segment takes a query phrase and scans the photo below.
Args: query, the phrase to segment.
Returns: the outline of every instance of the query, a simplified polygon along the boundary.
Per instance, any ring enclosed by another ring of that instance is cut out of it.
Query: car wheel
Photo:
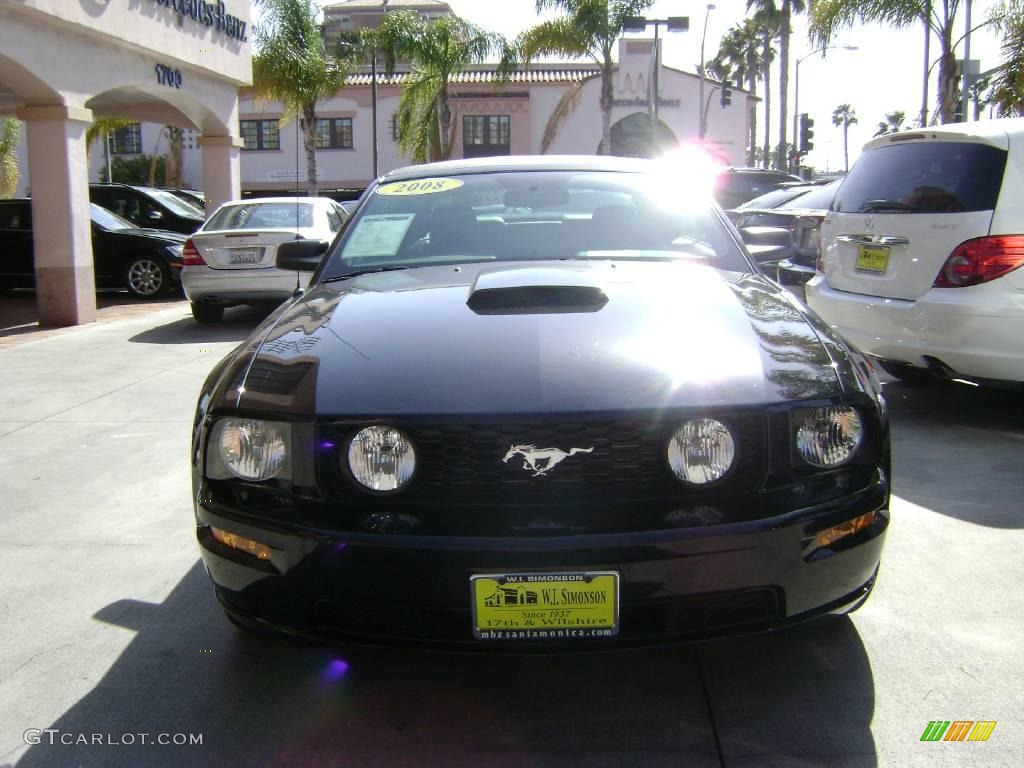
[[[928,386],[934,384],[936,380],[935,376],[931,372],[924,368],[916,367],[905,363],[877,360],[879,366],[890,375],[899,380],[911,386]]]
[[[201,304],[192,302],[190,306],[193,317],[198,323],[218,323],[222,318],[225,310],[224,306],[215,304]]]
[[[155,257],[147,256],[138,256],[131,259],[125,267],[125,284],[130,294],[136,298],[152,298],[158,296],[166,290],[171,282],[169,269],[163,261]]]

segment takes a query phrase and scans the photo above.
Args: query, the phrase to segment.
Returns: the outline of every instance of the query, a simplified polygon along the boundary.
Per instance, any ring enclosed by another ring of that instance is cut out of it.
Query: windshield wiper
[[[871,212],[887,210],[904,211],[912,211],[917,210],[915,206],[900,201],[879,199],[865,201],[859,212]]]
[[[413,265],[391,265],[366,269],[347,273],[340,275],[333,276],[322,281],[324,283],[328,283],[346,280],[369,274],[394,271],[406,270],[412,268]]]

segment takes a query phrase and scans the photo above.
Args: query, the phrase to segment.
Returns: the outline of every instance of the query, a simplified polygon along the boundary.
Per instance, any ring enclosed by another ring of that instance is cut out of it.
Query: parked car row
[[[90,212],[96,289],[125,289],[136,298],[152,298],[180,288],[185,235],[162,230],[141,228],[92,202]],[[34,243],[32,217],[32,201],[26,198],[0,200],[0,288],[35,288]]]
[[[739,229],[754,227],[770,227],[779,228],[789,233],[787,247],[772,254],[771,260],[755,255],[762,268],[781,282],[802,283],[814,276],[816,263],[819,253],[819,240],[820,226],[841,182],[837,180],[822,184],[788,185],[747,202],[728,212],[728,216]]]

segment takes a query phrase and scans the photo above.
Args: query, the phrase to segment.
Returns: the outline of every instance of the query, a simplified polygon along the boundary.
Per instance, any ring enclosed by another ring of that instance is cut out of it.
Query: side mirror
[[[149,213],[147,218],[153,221],[159,221],[163,220],[164,216],[161,211],[154,210]]]
[[[778,261],[790,255],[793,247],[792,233],[787,229],[779,227],[753,226],[740,229],[740,235],[751,256],[760,264]]]
[[[320,263],[330,244],[328,241],[322,240],[305,239],[285,242],[278,246],[276,257],[276,265],[279,269],[310,272],[316,270]]]

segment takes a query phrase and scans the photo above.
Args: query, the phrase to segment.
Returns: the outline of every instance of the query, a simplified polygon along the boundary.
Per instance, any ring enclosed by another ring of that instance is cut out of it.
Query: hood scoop
[[[599,311],[608,303],[608,296],[589,273],[573,269],[543,268],[525,268],[481,273],[473,285],[467,304],[473,312],[482,315],[543,314],[566,313],[590,313]]]

